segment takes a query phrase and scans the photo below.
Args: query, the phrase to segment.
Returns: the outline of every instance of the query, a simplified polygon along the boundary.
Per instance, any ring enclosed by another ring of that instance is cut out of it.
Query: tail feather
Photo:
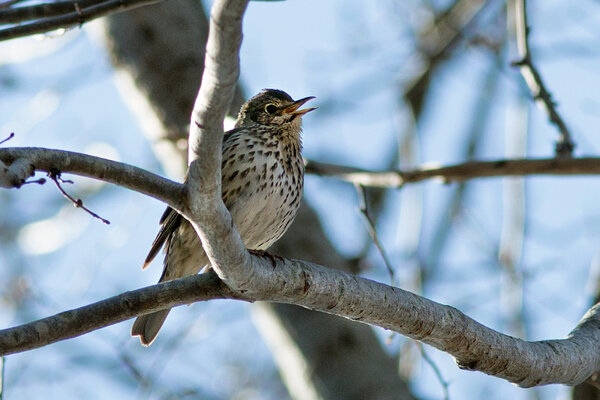
[[[140,336],[141,344],[148,347],[155,339],[166,318],[171,309],[167,309],[140,316],[136,319],[132,327],[131,334],[133,336]]]
[[[156,255],[162,246],[166,246],[167,252],[164,262],[164,268],[159,282],[164,282],[180,278],[184,276],[197,274],[201,269],[209,263],[200,241],[193,227],[184,219],[169,207],[161,219],[162,227],[145,262],[145,267]],[[161,310],[156,312],[139,316],[133,324],[131,332],[132,336],[139,336],[142,345],[148,346],[154,341],[170,310]]]

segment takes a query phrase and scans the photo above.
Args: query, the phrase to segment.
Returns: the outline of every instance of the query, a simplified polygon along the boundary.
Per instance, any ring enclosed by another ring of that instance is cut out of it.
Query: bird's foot
[[[273,254],[268,252],[264,250],[252,250],[248,249],[249,253],[256,256],[263,258],[268,258],[271,262],[273,267],[277,266],[276,265],[276,259],[281,260],[279,261],[284,261],[284,258],[278,255]]]

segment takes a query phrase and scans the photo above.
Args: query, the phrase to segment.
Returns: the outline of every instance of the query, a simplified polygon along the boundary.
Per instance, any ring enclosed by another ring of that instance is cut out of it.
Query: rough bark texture
[[[281,352],[286,352],[287,360],[302,357],[309,366],[308,375],[321,398],[330,399],[409,399],[413,398],[405,383],[399,378],[397,361],[386,354],[371,328],[337,317],[315,312],[294,305],[256,303],[255,307],[264,309],[260,313],[263,319],[270,319],[270,324],[279,326],[292,339],[294,347],[272,345],[280,343],[273,338],[280,330],[261,330],[279,363]],[[286,257],[302,259],[313,262],[320,262],[347,272],[352,273],[352,265],[337,252],[327,238],[314,211],[306,203],[301,207],[298,217],[284,238],[274,246],[273,251]],[[296,369],[293,377],[286,378],[301,381],[303,371]],[[303,393],[306,389],[302,387],[292,388],[290,383],[286,383],[289,389]],[[296,398],[304,398],[297,394]]]
[[[165,165],[165,169],[173,171],[185,163],[182,148],[177,149],[180,156],[178,160],[172,156],[176,147],[172,145],[169,151],[162,151],[165,143],[173,143],[186,136],[190,114],[204,65],[204,43],[207,37],[207,17],[198,2],[190,0],[173,0],[165,3],[114,16],[107,20],[107,37],[114,63],[131,77],[137,88],[152,107],[141,107],[141,111],[154,111],[159,123],[153,127],[146,124],[147,130],[160,146],[158,153]],[[269,314],[271,322],[284,327],[295,340],[290,344],[297,346],[296,356],[307,360],[311,374],[306,384],[314,387],[305,389],[324,399],[355,398],[370,387],[378,385],[378,392],[372,391],[372,399],[411,398],[406,385],[399,377],[395,363],[384,351],[370,328],[328,315],[286,305],[265,305],[262,307],[273,307],[274,312]],[[347,265],[326,240],[315,213],[305,204],[298,217],[275,251],[285,255],[316,261],[344,269]],[[245,98],[238,87],[229,115],[235,115]],[[352,339],[351,352],[348,345],[331,348],[331,343],[348,343],[348,338]],[[317,357],[322,348],[330,348],[328,357]],[[374,368],[363,368],[358,378],[356,365],[368,365]],[[142,121],[154,118],[153,115],[142,114]],[[293,370],[290,374],[300,376],[303,371]],[[305,329],[309,323],[321,329]],[[128,89],[128,95],[138,97]],[[328,368],[333,365],[338,366],[333,371]],[[270,343],[271,338],[266,335],[265,340]]]

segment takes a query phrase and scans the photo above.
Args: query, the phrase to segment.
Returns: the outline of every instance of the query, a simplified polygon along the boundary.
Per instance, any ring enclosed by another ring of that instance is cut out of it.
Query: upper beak
[[[284,113],[296,115],[302,115],[309,112],[314,110],[318,108],[317,107],[313,107],[301,110],[298,109],[304,104],[310,100],[316,98],[313,96],[309,96],[296,101],[289,106],[283,109],[281,112]]]

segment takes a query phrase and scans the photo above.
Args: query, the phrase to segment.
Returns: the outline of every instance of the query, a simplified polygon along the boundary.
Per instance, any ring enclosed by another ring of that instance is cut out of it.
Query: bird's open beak
[[[299,110],[300,107],[304,104],[310,100],[316,98],[313,96],[309,96],[296,101],[289,106],[285,108],[281,111],[283,113],[295,115],[302,115],[314,110],[318,108],[317,107],[313,107],[305,109]]]

